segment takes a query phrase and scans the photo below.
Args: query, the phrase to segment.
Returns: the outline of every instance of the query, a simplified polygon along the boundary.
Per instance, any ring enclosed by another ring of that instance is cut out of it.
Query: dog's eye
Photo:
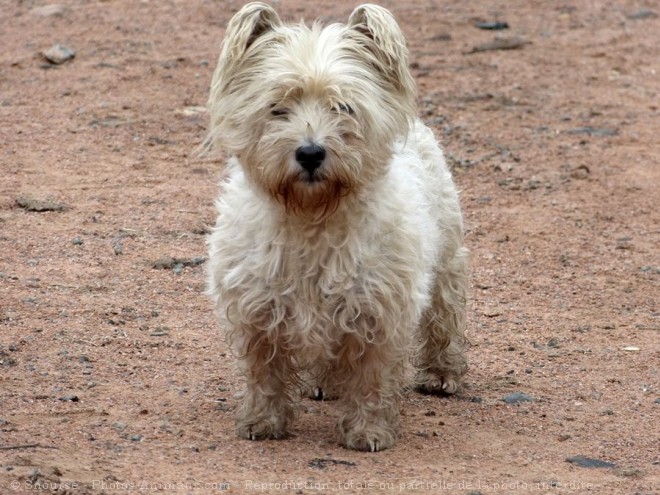
[[[354,113],[353,109],[350,105],[343,103],[338,103],[337,108],[338,111],[351,115]]]
[[[289,114],[289,110],[280,108],[276,108],[271,110],[271,115],[278,117],[286,116]]]

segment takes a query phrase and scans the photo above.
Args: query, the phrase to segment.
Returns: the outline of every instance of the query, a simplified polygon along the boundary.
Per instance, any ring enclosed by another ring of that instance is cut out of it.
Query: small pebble
[[[43,53],[43,55],[46,59],[49,62],[56,65],[59,65],[72,59],[75,57],[75,52],[69,48],[59,44],[55,44]]]
[[[643,9],[626,15],[627,18],[633,20],[637,20],[657,18],[658,14],[654,11],[649,9]]]
[[[138,434],[137,434],[130,436],[131,441],[136,442],[138,442],[142,440],[142,436]]]
[[[83,240],[81,237],[76,237],[72,239],[72,244],[77,245],[82,245],[84,241]]]
[[[475,27],[485,30],[500,30],[509,29],[509,26],[507,22],[499,21],[492,21],[490,22],[476,22]]]
[[[79,402],[79,397],[76,395],[66,395],[59,398],[60,401],[71,402]]]
[[[37,199],[26,197],[19,197],[15,199],[16,204],[27,211],[36,212],[61,211],[66,209],[65,205],[54,201],[50,199]]]
[[[646,472],[642,469],[637,468],[633,467],[626,468],[622,468],[615,471],[615,474],[622,477],[637,478],[641,478],[645,476]]]
[[[507,395],[503,397],[503,401],[508,404],[517,404],[523,402],[533,402],[534,398],[531,396],[521,392],[516,392]]]
[[[606,137],[607,136],[615,136],[619,133],[618,129],[612,128],[602,128],[587,126],[582,126],[571,129],[566,132],[569,134],[586,134],[592,136]]]
[[[117,238],[113,240],[113,250],[115,255],[119,255],[123,254],[123,249],[122,240],[121,238]]]
[[[477,53],[486,51],[505,50],[510,50],[522,48],[524,45],[530,43],[522,38],[515,37],[509,37],[495,38],[493,41],[474,46],[471,51],[467,52],[469,54]]]

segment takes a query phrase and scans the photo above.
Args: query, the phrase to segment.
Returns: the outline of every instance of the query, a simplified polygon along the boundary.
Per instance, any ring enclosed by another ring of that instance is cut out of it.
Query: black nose
[[[307,172],[311,173],[321,165],[326,155],[326,152],[324,148],[316,144],[307,144],[296,149],[295,156],[296,160]]]

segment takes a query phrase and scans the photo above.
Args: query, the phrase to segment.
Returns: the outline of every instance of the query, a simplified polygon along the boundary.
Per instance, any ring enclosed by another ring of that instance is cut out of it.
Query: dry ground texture
[[[45,9],[44,1],[0,1],[0,494],[46,491],[62,494],[113,493],[427,493],[488,494],[544,493],[653,494],[660,490],[660,348],[659,344],[660,226],[660,5],[656,0],[470,1],[382,1],[396,14],[409,40],[412,70],[419,84],[420,113],[444,145],[462,195],[472,259],[469,323],[471,367],[463,393],[450,399],[406,393],[399,445],[379,454],[346,451],[337,444],[334,403],[304,401],[290,440],[253,443],[234,437],[233,414],[240,385],[204,291],[205,234],[214,217],[213,202],[223,163],[194,157],[208,122],[204,107],[223,29],[241,1],[161,0],[62,1],[62,7]],[[276,6],[286,19],[346,20],[355,3],[282,0]],[[57,42],[75,52],[74,58],[56,66],[42,55]],[[494,31],[474,27],[477,21],[506,21],[509,29]]]

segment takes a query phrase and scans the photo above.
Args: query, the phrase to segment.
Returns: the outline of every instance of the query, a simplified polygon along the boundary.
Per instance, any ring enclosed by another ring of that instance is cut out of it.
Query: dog
[[[229,22],[212,82],[209,100],[210,125],[206,143],[209,150],[223,149],[230,156],[216,205],[218,218],[209,236],[209,293],[247,386],[236,414],[236,435],[252,440],[285,438],[295,417],[301,390],[315,398],[338,398],[341,412],[338,424],[341,445],[355,450],[378,451],[394,446],[399,426],[399,409],[403,391],[413,378],[418,391],[435,394],[455,394],[466,369],[464,330],[467,280],[467,259],[458,194],[440,148],[431,130],[416,118],[416,87],[409,69],[406,41],[392,14],[384,8],[369,4],[356,7],[345,24],[284,24],[271,6],[259,2],[246,4]]]

